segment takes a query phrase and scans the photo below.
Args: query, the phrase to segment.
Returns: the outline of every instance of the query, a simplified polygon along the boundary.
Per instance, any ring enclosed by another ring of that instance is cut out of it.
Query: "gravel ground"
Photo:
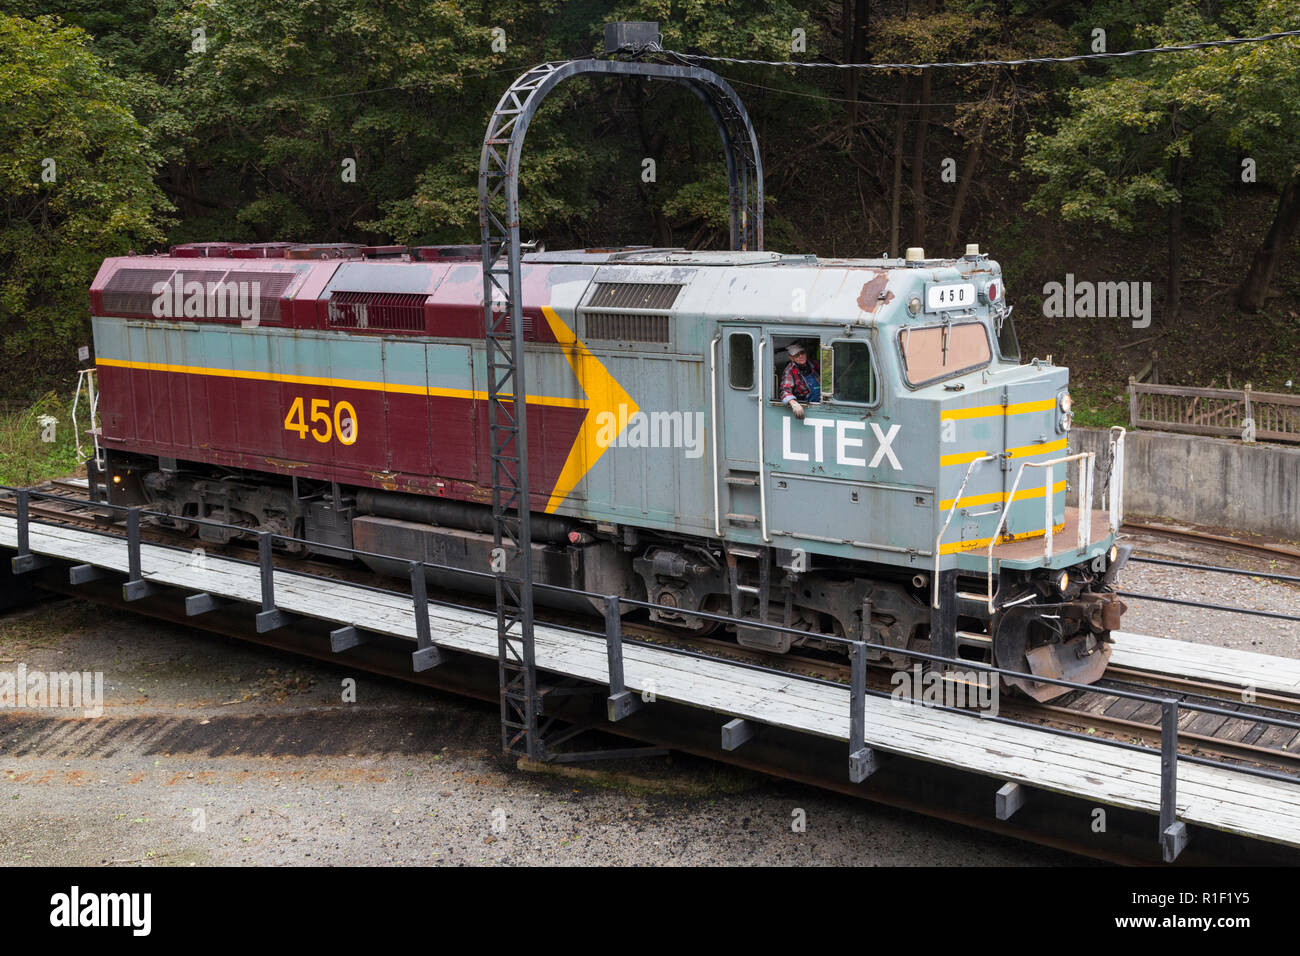
[[[1259,652],[1282,657],[1300,658],[1300,623],[1136,599],[1125,598],[1129,608],[1123,619],[1124,630],[1167,638]],[[1120,573],[1119,590],[1300,616],[1300,585],[1255,578],[1130,562]],[[1273,560],[1225,548],[1194,546],[1160,537],[1128,536],[1136,555],[1193,563],[1238,568],[1300,577],[1300,564],[1280,558]]]
[[[8,865],[603,864],[1023,865],[1070,862],[1075,858],[988,834],[680,755],[566,776],[517,770],[499,757],[497,708],[74,601],[0,619],[0,670],[14,670],[18,661],[45,670],[103,669],[105,676],[105,715],[92,721],[44,712],[0,712],[0,863]],[[341,686],[344,679],[356,679],[356,703],[341,703]],[[802,833],[791,827],[798,810],[807,823]]]
[[[664,864],[1015,865],[1071,862],[1070,856],[681,755],[564,775],[520,771],[499,759],[497,713],[493,707],[74,601],[63,601],[0,618],[0,669],[99,670],[105,674],[105,714],[96,720],[71,719],[66,711],[0,712],[0,863],[9,865],[378,864]],[[1300,624],[1134,600],[1124,621],[1126,630],[1300,658]],[[1286,584],[1133,563],[1121,579],[1125,590],[1300,614],[1300,588]],[[1300,568],[1216,548],[1195,548],[1161,539],[1134,538],[1138,553],[1300,575]],[[356,680],[356,702],[341,702],[343,681]],[[790,824],[801,810],[807,830],[796,833]]]

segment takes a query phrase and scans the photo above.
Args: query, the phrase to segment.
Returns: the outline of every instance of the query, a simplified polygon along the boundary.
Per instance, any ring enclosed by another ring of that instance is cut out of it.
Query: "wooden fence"
[[[1248,422],[1253,421],[1253,439],[1300,443],[1300,396],[1252,391],[1249,386],[1242,390],[1198,388],[1142,383],[1129,379],[1130,422],[1133,428],[1148,428],[1205,435],[1246,438]]]

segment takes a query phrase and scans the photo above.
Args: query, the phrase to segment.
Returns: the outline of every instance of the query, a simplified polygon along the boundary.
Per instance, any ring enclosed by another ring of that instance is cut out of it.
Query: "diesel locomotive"
[[[829,259],[808,255],[632,247],[529,253],[522,267],[535,582],[646,600],[660,624],[698,631],[710,626],[686,611],[701,610],[798,629],[798,635],[738,625],[739,644],[778,653],[827,645],[826,636],[871,640],[875,661],[907,667],[896,647],[988,662],[1032,675],[1091,681],[1103,672],[1124,607],[1113,591],[1126,552],[1115,544],[1122,511],[1122,430],[1115,429],[1106,461],[1067,453],[1071,414],[1067,369],[1037,359],[1022,363],[999,264],[972,246],[959,258]],[[435,584],[465,589],[484,585],[459,569],[489,570],[492,530],[482,274],[478,248],[206,243],[105,260],[90,290],[105,485],[114,504],[145,504],[176,529],[214,543],[263,530],[289,536],[295,553],[335,556],[355,547],[378,571],[403,573],[410,558],[447,566],[429,574]],[[585,600],[539,587],[537,601],[592,611]],[[1060,688],[1019,677],[1010,682],[1038,700],[1055,696]],[[210,518],[247,532],[195,525],[186,518]]]

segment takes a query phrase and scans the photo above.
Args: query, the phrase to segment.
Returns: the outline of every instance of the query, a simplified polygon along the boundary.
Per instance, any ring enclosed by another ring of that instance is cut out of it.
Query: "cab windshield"
[[[920,328],[905,327],[899,334],[899,343],[904,365],[906,379],[909,385],[918,386],[986,366],[992,358],[986,327],[977,321]]]

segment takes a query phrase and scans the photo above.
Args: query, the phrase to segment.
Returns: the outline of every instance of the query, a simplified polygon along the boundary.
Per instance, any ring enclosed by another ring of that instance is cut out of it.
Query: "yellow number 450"
[[[340,401],[334,404],[331,416],[329,399],[311,399],[310,417],[314,427],[308,427],[304,410],[304,399],[298,396],[293,401],[284,421],[284,429],[298,432],[298,438],[305,440],[309,432],[317,442],[328,443],[335,436],[342,445],[353,445],[356,441],[359,433],[355,408],[348,401]]]

